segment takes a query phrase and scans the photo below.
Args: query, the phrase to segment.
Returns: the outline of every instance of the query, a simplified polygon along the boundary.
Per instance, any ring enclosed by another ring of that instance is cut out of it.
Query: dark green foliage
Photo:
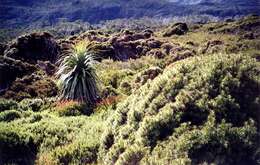
[[[0,112],[7,110],[16,109],[18,108],[18,103],[15,101],[8,99],[0,99]]]
[[[103,89],[102,88],[101,98],[105,98],[113,96],[116,96],[120,94],[115,90],[117,89],[112,88],[114,87],[108,86],[106,87]]]
[[[18,120],[8,122],[0,122],[0,164],[6,164],[10,163],[31,165],[29,164],[44,164],[48,163],[53,164],[57,163],[58,164],[64,163],[65,164],[80,164],[93,163],[97,162],[97,156],[99,145],[99,140],[105,126],[105,120],[108,116],[109,112],[101,112],[101,111],[89,117],[84,116],[64,117],[58,117],[53,115],[55,114],[48,115],[44,112],[42,113],[36,112],[38,113],[33,112],[29,115],[23,117]],[[35,162],[36,156],[37,153],[37,159]]]
[[[247,121],[242,127],[234,127],[230,124],[223,121],[218,125],[214,119],[214,114],[210,114],[207,122],[201,127],[196,127],[192,126],[188,123],[183,123],[180,127],[176,129],[175,133],[166,140],[160,143],[152,152],[151,157],[143,162],[155,162],[155,161],[159,164],[200,164],[204,162],[222,165],[230,164],[234,165],[239,164],[243,165],[250,164],[257,164],[256,162],[260,160],[255,156],[257,149],[259,148],[257,140],[259,137],[254,123],[251,119],[248,123]],[[175,155],[179,157],[176,159],[170,158]]]
[[[32,138],[29,133],[21,131],[20,129],[10,126],[0,124],[0,164],[20,164],[33,165],[36,157],[36,147],[34,143]]]
[[[52,154],[58,161],[56,161],[60,164],[68,164],[72,163],[83,164],[88,164],[93,163],[97,161],[98,146],[96,143],[93,147],[86,143],[88,143],[89,142],[85,140],[83,141],[75,142],[64,147],[60,147],[55,150],[54,151]]]
[[[254,155],[258,149],[257,139],[260,137],[257,135],[256,126],[252,123],[248,123],[244,124],[242,128],[234,127],[230,124],[223,122],[219,125],[211,125],[199,131],[191,131],[189,135],[185,135],[189,138],[186,139],[191,141],[192,145],[187,143],[182,146],[184,148],[188,146],[191,146],[188,151],[189,156],[194,164],[198,164],[204,161],[211,163],[215,163],[220,165],[231,164],[253,164],[257,163],[258,159],[255,159]]]
[[[9,111],[0,112],[0,122],[8,122],[22,117],[22,113],[20,111],[14,110],[7,110]]]
[[[44,104],[47,104],[41,99],[23,99],[19,104],[19,108],[25,111],[31,110],[35,112],[36,112],[40,111],[43,107]]]

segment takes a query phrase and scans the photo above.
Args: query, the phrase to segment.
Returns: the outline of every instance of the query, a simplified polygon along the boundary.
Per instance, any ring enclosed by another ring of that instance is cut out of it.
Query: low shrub
[[[70,144],[61,147],[57,147],[54,151],[52,151],[51,155],[55,161],[59,164],[68,164],[72,163],[77,164],[85,164],[94,163],[97,161],[97,157],[98,149],[99,145],[90,146],[88,143],[90,143],[86,140],[85,140],[81,142],[74,142]]]
[[[0,122],[9,122],[11,121],[22,117],[22,113],[16,110],[7,110],[9,111],[0,112]]]
[[[73,116],[86,115],[90,115],[93,111],[93,107],[84,103],[78,103],[80,102],[69,100],[71,101],[62,101],[57,103],[56,108],[55,108],[59,116]]]
[[[130,95],[132,91],[132,87],[130,83],[131,82],[126,81],[122,81],[119,88],[122,93],[128,95]]]
[[[36,112],[40,111],[44,104],[44,101],[41,99],[26,99],[22,100],[19,104],[19,107],[23,110],[28,111],[26,110],[31,110],[35,112]]]
[[[183,123],[180,127],[176,129],[176,132],[166,140],[161,142],[157,146],[152,152],[151,156],[146,160],[144,159],[142,160],[144,164],[149,164],[156,161],[159,164],[202,164],[206,162],[209,164],[217,164],[221,165],[232,164],[255,164],[258,160],[254,156],[257,150],[257,140],[256,140],[259,136],[256,129],[255,124],[252,120],[245,122],[243,126],[239,127],[234,127],[230,124],[224,121],[219,124],[216,123],[214,113],[210,114],[207,122],[201,127],[195,127],[190,125],[190,123]],[[175,157],[175,159],[171,158]]]
[[[33,141],[33,140],[30,134],[25,131],[22,131],[16,127],[4,125],[0,124],[0,164],[22,164],[33,165],[36,158],[36,154],[37,148]]]
[[[44,77],[43,75],[31,74],[33,75],[26,76],[20,79],[16,79],[8,89],[3,96],[4,98],[18,100],[16,101],[20,101],[26,98],[37,98],[52,97],[56,96],[58,92],[58,88],[55,83],[51,78]]]
[[[105,164],[123,164],[126,162],[134,162],[134,164],[195,164],[210,163],[223,165],[226,164],[230,165],[248,162],[255,165],[259,158],[251,156],[256,154],[259,147],[258,139],[259,137],[259,92],[259,63],[252,57],[245,55],[235,55],[217,54],[209,56],[188,58],[174,63],[165,68],[163,72],[152,80],[147,82],[127,98],[123,103],[118,105],[113,115],[109,120],[108,125],[101,141],[100,157]],[[138,145],[138,151],[134,148]],[[236,148],[240,145],[242,149]],[[144,152],[146,150],[151,152]]]
[[[18,103],[16,101],[8,99],[0,99],[0,112],[7,110],[13,109],[17,109],[18,107]]]
[[[132,76],[133,74],[134,73],[130,70],[124,69],[126,70],[116,70],[113,69],[109,70],[105,70],[101,73],[99,73],[103,76],[100,76],[100,78],[105,87],[106,86],[110,86],[116,89],[120,87],[120,83],[124,80],[122,79],[127,79],[127,78]]]

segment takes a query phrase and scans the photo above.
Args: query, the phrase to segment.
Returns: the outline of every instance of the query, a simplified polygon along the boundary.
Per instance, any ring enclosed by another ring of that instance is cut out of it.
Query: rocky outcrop
[[[93,52],[93,54],[96,54],[98,60],[106,59],[111,58],[109,59],[124,61],[128,59],[135,59],[140,57],[144,55],[152,49],[160,48],[162,42],[151,37],[153,36],[153,30],[145,30],[141,32],[134,32],[129,30],[125,30],[119,33],[110,36],[100,31],[91,30],[83,34],[78,37],[71,38],[67,40],[60,41],[61,49],[61,54],[64,54],[71,49],[71,45],[73,45],[80,41],[84,40],[90,43],[87,46],[87,51]]]
[[[170,27],[167,29],[166,30],[163,34],[163,37],[169,37],[173,35],[183,35],[188,32],[189,28],[188,30],[188,27],[186,23],[176,23],[174,24]]]
[[[117,60],[123,60],[123,61],[131,58],[134,59],[135,59],[146,54],[146,53],[152,49],[160,47],[162,43],[159,41],[152,38],[151,38],[153,34],[153,31],[149,30],[147,30],[140,33],[126,32],[123,33],[123,35],[116,36],[111,38],[109,41],[111,44],[115,52],[115,56]]]
[[[25,75],[30,74],[36,71],[37,69],[35,66],[22,61],[13,59],[8,57],[0,56],[0,91],[6,89],[16,78],[20,78],[24,76]]]
[[[22,36],[16,39],[13,43],[9,44],[8,48],[5,51],[4,55],[12,58],[34,64],[37,63],[37,60],[45,61],[49,61],[53,63],[55,62],[58,56],[59,52],[59,47],[57,43],[51,34],[44,32],[42,33],[34,33]]]
[[[1,46],[1,51],[3,52],[3,56],[0,56],[0,94],[7,98],[16,98],[16,94],[18,99],[27,98],[27,94],[31,97],[35,96],[29,92],[40,90],[48,89],[55,91],[53,87],[55,84],[48,83],[44,83],[45,88],[41,85],[35,85],[38,86],[29,91],[24,91],[24,94],[21,94],[19,90],[27,90],[29,84],[24,81],[19,80],[19,78],[23,80],[30,75],[34,73],[37,74],[39,70],[47,75],[53,75],[55,71],[55,65],[52,64],[56,62],[59,52],[59,45],[52,36],[48,33],[42,32],[44,33],[34,33],[26,35],[19,37],[14,41],[6,45]],[[30,78],[31,83],[35,83],[34,80]],[[36,94],[37,97],[40,94]],[[48,96],[49,94],[45,95]],[[56,91],[57,94],[57,88]]]
[[[108,42],[95,42],[93,41],[92,43],[91,41],[87,47],[87,51],[92,52],[94,53],[92,54],[96,54],[96,56],[97,60],[101,61],[103,59],[107,59],[111,58],[112,59],[116,59],[115,56],[115,51],[111,44]]]

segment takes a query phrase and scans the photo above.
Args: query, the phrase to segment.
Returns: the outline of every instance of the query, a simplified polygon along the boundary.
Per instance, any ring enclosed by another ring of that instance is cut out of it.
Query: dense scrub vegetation
[[[46,165],[65,164],[172,164],[180,165],[184,164],[251,165],[259,164],[260,158],[259,130],[260,126],[260,62],[260,31],[259,16],[250,16],[237,21],[229,20],[225,22],[202,24],[193,24],[175,23],[165,27],[136,30],[132,29],[126,29],[121,31],[104,29],[89,30],[79,35],[57,39],[48,33],[33,33],[22,36],[2,47],[0,59],[0,164],[33,164]],[[94,62],[91,55],[95,54],[95,59],[98,63]]]
[[[259,115],[259,64],[253,59],[239,54],[233,55],[224,55],[218,54],[212,56],[188,59],[172,64],[165,69],[163,74],[141,87],[139,91],[133,94],[129,97],[118,107],[109,122],[111,127],[107,128],[101,143],[101,156],[106,164],[135,164],[139,162],[146,164],[154,163],[163,164],[186,164],[183,162],[190,162],[194,164],[198,164],[204,162],[220,164],[234,164],[250,162],[255,163],[258,161],[253,155],[257,153],[259,136],[257,132]],[[240,145],[239,150],[236,145]],[[219,158],[214,156],[219,154]]]

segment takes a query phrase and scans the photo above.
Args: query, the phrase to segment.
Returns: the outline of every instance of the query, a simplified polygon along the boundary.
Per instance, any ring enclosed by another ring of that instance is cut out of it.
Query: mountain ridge
[[[213,0],[210,1],[200,0],[193,1],[189,0],[182,1],[176,0],[171,1],[167,0],[160,1],[150,0],[139,1],[135,0],[124,0],[120,1],[116,0],[99,0],[93,1],[85,0],[59,1],[41,0],[37,1],[25,0],[20,1],[14,0],[5,0],[0,3],[0,20],[2,23],[1,28],[23,26],[27,26],[36,24],[40,24],[40,26],[51,25],[56,24],[61,19],[66,19],[71,22],[79,20],[93,24],[98,23],[101,21],[110,20],[121,18],[141,18],[146,16],[149,17],[169,17],[193,15],[195,14],[200,15],[204,14],[211,15],[223,18],[245,15],[253,13],[256,14],[260,14],[260,3],[256,0],[252,0],[245,2],[241,0],[235,0],[229,1],[223,0],[219,1]]]

